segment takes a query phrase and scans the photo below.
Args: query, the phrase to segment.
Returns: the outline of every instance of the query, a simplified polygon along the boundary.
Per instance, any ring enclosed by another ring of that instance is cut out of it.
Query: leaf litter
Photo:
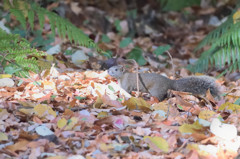
[[[172,96],[161,102],[154,98],[142,97],[133,97],[119,88],[115,80],[108,76],[106,71],[83,71],[67,69],[67,62],[63,63],[61,54],[57,54],[60,62],[56,65],[62,70],[58,70],[53,67],[49,70],[42,72],[42,79],[38,74],[30,73],[29,79],[15,77],[19,83],[16,87],[0,87],[0,158],[44,158],[54,159],[69,158],[91,159],[120,158],[126,159],[131,158],[234,158],[239,154],[240,140],[239,134],[240,130],[239,97],[240,88],[239,81],[229,82],[223,77],[217,81],[221,84],[221,88],[226,93],[220,101],[216,101],[208,91],[207,97],[197,97],[187,93],[171,91]],[[171,52],[175,55],[173,62],[178,68],[180,76],[186,76],[190,73],[184,68],[187,57],[192,57],[193,50],[210,29],[204,25],[202,20],[197,20],[192,24],[180,22],[180,15],[175,13],[161,15],[170,23],[165,28],[164,34],[160,33],[148,26],[138,32],[148,32],[147,36],[131,39],[123,37],[113,32],[108,32],[105,37],[109,38],[106,43],[99,42],[100,47],[114,52],[121,57],[134,57],[140,47],[146,52],[157,50],[158,46],[172,44]],[[169,74],[170,70],[165,68],[168,64],[165,58],[163,66],[153,65],[154,58],[144,60],[142,56],[139,61],[142,65],[147,61],[151,66],[150,70],[160,70],[171,78]],[[75,15],[84,13],[89,16],[86,11],[81,11],[76,2],[71,2],[71,8]],[[80,68],[95,67],[96,62],[89,58],[88,63],[81,64]],[[194,14],[208,14],[208,10],[202,9],[197,13],[190,7],[185,10]],[[123,35],[126,31],[126,21],[119,21],[119,25],[125,28],[119,31]],[[117,14],[124,15],[123,11],[113,11]],[[92,33],[95,28],[90,31],[84,27],[85,32]],[[199,31],[193,32],[192,26]],[[175,28],[173,23],[179,24]],[[101,23],[98,27],[105,26]],[[82,49],[84,53],[89,51]],[[91,20],[97,19],[87,18]]]
[[[152,102],[150,98],[131,97],[127,97],[122,94],[114,87],[112,87],[112,78],[104,72],[75,72],[59,73],[59,77],[63,75],[69,77],[70,81],[66,78],[52,77],[50,74],[41,80],[37,80],[41,85],[35,85],[33,81],[27,81],[23,83],[15,89],[13,94],[2,94],[1,98],[0,119],[0,141],[1,153],[14,157],[18,157],[28,155],[35,155],[39,157],[44,153],[44,157],[59,156],[70,156],[76,154],[90,158],[115,157],[120,156],[124,158],[131,158],[135,156],[145,158],[156,156],[168,157],[172,158],[176,157],[191,156],[194,150],[198,156],[207,157],[226,156],[231,158],[236,155],[240,144],[240,137],[236,135],[240,125],[235,121],[239,119],[238,109],[239,105],[228,102],[221,104],[210,102],[206,99],[197,98],[188,94],[182,94],[175,92],[173,97],[167,99],[161,102],[156,101]],[[226,138],[220,131],[232,131],[227,133],[233,137]],[[213,105],[212,110],[205,106],[210,103]],[[42,92],[42,96],[38,97],[34,96]],[[211,125],[218,119],[217,125]],[[217,127],[221,124],[227,128]],[[6,87],[1,90],[8,89]],[[228,146],[232,144],[235,146]]]

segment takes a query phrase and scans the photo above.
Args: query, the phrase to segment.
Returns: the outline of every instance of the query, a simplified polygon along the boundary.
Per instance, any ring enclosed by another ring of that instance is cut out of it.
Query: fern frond
[[[33,57],[37,56],[41,56],[45,55],[44,53],[35,49],[31,48],[29,42],[25,39],[19,37],[21,36],[14,34],[8,34],[1,29],[0,30],[0,42],[1,40],[0,47],[0,60],[1,64],[5,71],[5,72],[10,74],[14,73],[17,75],[25,74],[26,76],[28,71],[38,72],[40,69],[37,62],[36,58]]]
[[[240,28],[240,22],[238,22],[234,24],[232,16],[234,12],[233,12],[224,23],[207,35],[204,39],[199,45],[196,49],[200,49],[204,46],[208,45],[212,47],[211,48],[202,53],[201,57],[199,59],[194,65],[190,66],[189,67],[190,70],[194,72],[202,72],[208,69],[209,65],[212,66],[219,68],[222,68],[227,65],[228,71],[235,71],[240,68],[239,66],[240,64]]]
[[[37,4],[33,2],[29,3],[29,4],[23,1],[17,0],[13,0],[13,5],[10,4],[10,2],[5,1],[5,3],[9,3],[10,8],[11,7],[10,11],[20,22],[24,27],[26,27],[27,19],[28,17],[28,22],[30,25],[32,29],[34,25],[34,15],[38,16],[38,21],[40,25],[41,29],[43,28],[46,16],[49,20],[49,21],[53,35],[55,35],[56,31],[60,37],[63,38],[69,37],[67,38],[72,42],[81,46],[98,49],[97,50],[97,51],[102,52],[102,51],[94,42],[94,41],[89,38],[83,31],[72,24],[72,23],[65,19],[59,16],[55,13],[47,10],[47,9],[41,7]],[[27,14],[22,14],[27,11]],[[23,3],[26,5],[19,5]],[[22,7],[25,6],[25,8]]]
[[[25,30],[26,28],[26,20],[22,11],[23,10],[17,9],[10,9],[10,11],[16,18],[21,24],[24,28]]]

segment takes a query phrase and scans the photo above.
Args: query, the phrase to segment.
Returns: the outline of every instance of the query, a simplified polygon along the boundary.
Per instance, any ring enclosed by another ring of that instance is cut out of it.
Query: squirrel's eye
[[[118,69],[115,69],[116,72]]]

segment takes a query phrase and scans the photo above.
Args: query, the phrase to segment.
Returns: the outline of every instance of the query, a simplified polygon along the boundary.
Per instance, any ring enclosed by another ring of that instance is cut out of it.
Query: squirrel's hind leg
[[[167,90],[165,91],[157,89],[155,87],[151,89],[149,89],[150,94],[153,96],[157,97],[159,100],[160,101],[164,100],[167,96]]]

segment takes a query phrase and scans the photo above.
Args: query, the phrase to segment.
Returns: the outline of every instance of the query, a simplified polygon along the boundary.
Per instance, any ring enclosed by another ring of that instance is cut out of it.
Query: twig
[[[166,118],[167,120],[170,112],[170,104],[168,100],[168,105],[167,116]]]
[[[129,61],[133,63],[136,69],[136,73],[137,85],[137,96],[138,98],[140,93],[139,90],[139,76],[138,65],[136,61],[132,59],[129,59],[125,61]]]
[[[174,66],[172,57],[169,51],[166,51],[166,52],[170,58],[170,60],[172,67],[172,71],[174,77],[175,75],[175,71],[174,73],[175,68],[174,70],[175,67]]]
[[[185,145],[186,145],[189,140],[190,139],[186,139],[183,143],[175,152],[179,152],[182,148],[183,149]]]

